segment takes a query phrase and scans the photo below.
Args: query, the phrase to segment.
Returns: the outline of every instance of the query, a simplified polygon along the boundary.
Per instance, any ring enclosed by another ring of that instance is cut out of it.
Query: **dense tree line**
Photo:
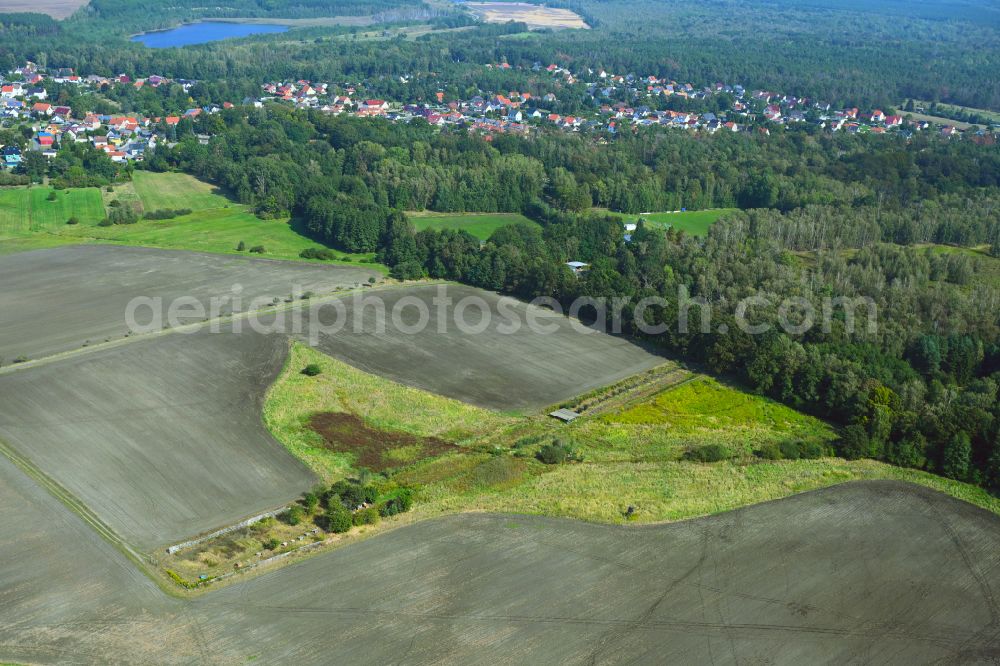
[[[522,39],[505,38],[506,32],[524,32],[524,26],[477,26],[460,34],[434,31],[412,41],[401,39],[356,40],[347,26],[297,29],[294,40],[282,34],[178,49],[152,50],[125,40],[129,33],[202,17],[313,17],[333,14],[381,14],[381,20],[402,23],[420,21],[447,28],[471,22],[461,8],[429,10],[424,4],[392,0],[339,2],[334,10],[320,0],[239,0],[218,8],[193,0],[163,5],[122,0],[96,0],[66,24],[39,23],[0,31],[0,66],[27,60],[75,68],[82,73],[146,75],[150,73],[205,81],[208,102],[234,101],[231,92],[243,92],[265,80],[303,78],[336,82],[368,79],[374,95],[430,99],[442,87],[453,97],[475,90],[530,90],[537,95],[560,90],[561,82],[531,68],[536,63],[558,62],[579,71],[606,69],[614,73],[663,76],[702,86],[722,80],[827,101],[837,106],[892,107],[909,98],[952,103],[1000,110],[1000,41],[996,9],[988,2],[956,3],[943,9],[907,3],[907,10],[891,16],[872,2],[834,9],[789,2],[738,4],[721,0],[675,2],[588,0],[573,4],[596,28],[588,31],[549,32]],[[559,112],[587,106],[590,102],[568,88],[560,95]],[[508,61],[515,68],[487,71],[483,65]]]
[[[750,217],[756,232],[796,251],[860,246],[876,242],[907,244],[926,242],[971,245],[996,243],[1000,179],[1000,155],[993,147],[921,137],[913,140],[822,134],[797,129],[768,137],[727,133],[694,136],[681,132],[652,131],[619,137],[607,145],[585,136],[546,131],[531,137],[503,135],[488,141],[464,131],[441,131],[419,120],[408,125],[292,111],[278,104],[255,110],[231,109],[173,129],[180,143],[173,150],[158,150],[146,165],[153,170],[177,167],[218,183],[264,216],[296,215],[319,238],[347,251],[374,251],[378,246],[391,210],[530,212],[538,200],[560,211],[579,212],[598,206],[628,213],[662,210],[722,208],[765,209],[775,211]],[[216,135],[206,147],[195,138],[196,132]]]

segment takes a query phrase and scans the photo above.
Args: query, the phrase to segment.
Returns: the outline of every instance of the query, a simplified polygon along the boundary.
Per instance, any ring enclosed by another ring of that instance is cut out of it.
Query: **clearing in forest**
[[[597,209],[601,212],[620,218],[624,222],[633,223],[641,218],[653,226],[663,228],[672,228],[679,231],[684,231],[687,235],[702,236],[707,234],[711,225],[728,213],[736,211],[738,209],[716,209],[692,211],[655,212],[647,213],[624,213],[608,211]]]
[[[486,240],[498,229],[513,224],[524,224],[537,227],[537,223],[520,214],[511,213],[408,213],[407,216],[418,232],[427,229],[441,230],[446,229],[452,229],[463,230],[482,240]]]
[[[589,25],[576,13],[568,9],[547,7],[543,5],[515,2],[479,2],[465,5],[485,22],[494,23],[520,22],[537,29],[554,28],[589,29]]]

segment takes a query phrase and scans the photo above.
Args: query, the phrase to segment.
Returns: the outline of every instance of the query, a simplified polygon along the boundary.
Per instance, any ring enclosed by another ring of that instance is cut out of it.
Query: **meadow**
[[[225,208],[234,204],[213,185],[198,180],[187,174],[172,172],[160,173],[140,170],[133,173],[132,184],[141,201],[146,212],[163,209],[190,209],[196,211],[218,208]]]
[[[407,215],[417,231],[428,229],[454,229],[463,230],[482,240],[486,240],[498,229],[511,224],[525,224],[538,227],[538,224],[522,215],[514,213],[461,213],[449,214],[427,213],[408,213]]]
[[[600,212],[620,218],[625,222],[633,223],[640,218],[662,228],[673,228],[691,235],[700,236],[706,235],[710,226],[723,216],[737,209],[719,209],[692,211],[664,212],[655,212],[639,214],[629,214],[596,209]]]
[[[0,255],[14,252],[73,243],[116,243],[134,246],[199,251],[217,254],[246,254],[250,248],[261,246],[265,252],[252,256],[301,261],[300,253],[307,249],[324,249],[324,245],[309,238],[292,219],[263,220],[255,216],[246,206],[233,202],[215,187],[183,173],[135,171],[131,182],[114,185],[110,191],[93,188],[59,190],[55,201],[47,201],[52,188],[42,187],[0,189]],[[99,226],[108,205],[116,200],[141,212],[191,209],[189,214],[166,220],[141,220],[131,225]],[[357,264],[385,275],[388,269],[375,261],[374,253],[347,253],[335,251],[336,259],[317,263],[346,265]],[[77,217],[79,225],[66,225],[69,217]]]
[[[191,214],[167,220],[141,220],[133,225],[69,227],[63,233],[64,237],[120,243],[127,245],[188,250],[224,254],[229,254],[299,261],[302,250],[325,247],[295,231],[291,222],[284,220],[261,220],[240,206],[232,207],[204,209]],[[384,267],[374,262],[374,254],[351,254],[336,251],[337,260],[315,263],[348,265],[354,263],[360,268],[370,268],[381,273],[386,272]],[[262,245],[266,251],[260,255],[248,255],[247,249]],[[242,252],[238,248],[241,241],[246,246]]]
[[[869,460],[849,461],[832,457],[804,460],[766,460],[753,455],[758,446],[790,440],[829,444],[835,432],[825,423],[763,398],[699,375],[631,405],[626,394],[622,408],[580,418],[565,425],[541,413],[518,415],[490,412],[363,372],[302,345],[294,345],[287,367],[268,394],[264,409],[266,426],[289,450],[323,479],[332,480],[356,473],[351,456],[325,448],[309,424],[312,415],[328,411],[355,414],[371,427],[441,438],[457,444],[459,449],[401,465],[388,473],[398,483],[417,488],[417,503],[407,521],[464,511],[511,512],[615,523],[675,521],[717,513],[849,481],[886,479],[921,484],[1000,514],[1000,501],[979,488],[916,470],[904,469]],[[534,457],[541,445],[558,439],[571,445],[582,461],[548,466]],[[685,451],[712,444],[725,446],[729,455],[719,462],[705,463],[685,459]],[[312,379],[301,374],[302,366],[317,362],[324,372]],[[626,518],[628,505],[635,511]]]
[[[95,224],[103,218],[105,214],[100,191],[96,188],[54,190],[49,186],[0,188],[0,239],[26,235],[36,232],[61,230],[71,217],[76,217],[81,224]],[[55,200],[48,199],[55,192]]]

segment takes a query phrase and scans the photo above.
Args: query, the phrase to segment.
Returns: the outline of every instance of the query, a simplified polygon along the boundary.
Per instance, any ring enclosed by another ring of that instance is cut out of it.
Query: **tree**
[[[380,254],[383,262],[391,267],[408,262],[419,262],[420,259],[415,238],[413,226],[401,211],[395,210],[388,217],[386,231],[381,242],[383,249]]]
[[[957,480],[965,480],[969,476],[972,447],[969,436],[964,432],[958,432],[951,437],[944,447],[941,468],[944,475]]]
[[[991,453],[988,458],[986,472],[986,484],[995,491],[1000,491],[1000,428],[998,428],[995,435]]]
[[[322,373],[322,369],[320,365],[315,363],[312,363],[304,367],[301,374],[311,377],[315,377]]]
[[[846,427],[842,432],[838,444],[838,450],[842,456],[848,459],[856,459],[864,457],[869,454],[870,446],[868,435],[864,428],[858,424],[854,424]]]
[[[319,496],[314,492],[311,491],[304,493],[301,501],[303,506],[307,512],[311,514],[315,511],[319,504]]]
[[[349,531],[353,524],[353,518],[351,513],[338,499],[335,501],[331,501],[327,510],[324,515],[325,530],[335,533],[341,533]]]
[[[44,155],[36,151],[28,151],[22,155],[22,160],[14,172],[27,175],[33,182],[40,182],[47,173],[48,169],[48,161]]]

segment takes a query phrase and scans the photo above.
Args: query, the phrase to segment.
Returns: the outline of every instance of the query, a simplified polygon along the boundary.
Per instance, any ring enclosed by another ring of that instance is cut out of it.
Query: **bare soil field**
[[[264,394],[283,365],[287,349],[286,338],[244,332],[240,335],[204,332],[133,341],[124,347],[105,349],[0,376],[0,439],[29,459],[46,474],[80,499],[124,540],[146,552],[224,526],[291,501],[314,483],[316,477],[267,434],[260,417]]]
[[[347,325],[340,332],[318,336],[318,349],[365,371],[469,403],[498,410],[534,410],[607,385],[665,362],[663,358],[626,340],[588,329],[583,333],[569,318],[497,294],[459,285],[444,285],[453,306],[438,305],[433,300],[440,294],[438,285],[381,290],[364,295],[378,299],[385,314],[385,331],[380,331],[376,306],[357,307],[353,297],[344,298]],[[465,298],[477,298],[489,309],[484,312],[472,306],[459,310],[458,304]],[[424,304],[430,323],[414,334],[407,331],[418,326],[421,316],[417,302]],[[325,308],[318,313],[323,324],[332,325],[337,317],[331,308]],[[537,317],[542,326],[553,328],[548,334],[530,329],[528,315]],[[517,331],[504,333],[506,323],[517,320],[521,324]],[[354,329],[355,312],[360,313],[360,334]],[[393,312],[397,312],[401,326],[393,326]],[[457,320],[468,325],[464,333]],[[445,322],[443,329],[437,324],[442,318]]]
[[[45,13],[57,19],[62,19],[68,17],[81,7],[89,2],[89,0],[40,0],[36,1],[26,0],[5,0],[2,4],[2,11],[7,13],[26,12]]]
[[[247,309],[254,298],[288,297],[296,286],[318,294],[366,282],[371,276],[381,280],[379,272],[364,267],[323,266],[189,252],[113,246],[69,246],[0,256],[0,313],[0,364],[8,365],[18,358],[32,359],[124,337],[128,330],[125,321],[126,306],[135,297],[161,298],[166,307],[176,297],[192,297],[208,310],[212,297],[234,296],[234,285],[239,285],[243,309]],[[232,310],[230,300],[221,309],[223,315]],[[181,323],[196,320],[180,316]],[[148,307],[136,312],[149,313]],[[144,316],[140,324],[150,321]]]
[[[157,660],[151,656],[168,647],[156,642],[168,637],[175,662],[194,655],[185,645],[192,642],[164,625],[175,620],[171,609],[181,608],[179,601],[167,597],[119,552],[6,459],[0,455],[0,662],[10,661],[42,664],[149,663]]]
[[[552,8],[542,5],[514,2],[478,2],[474,3],[466,3],[466,6],[488,23],[522,22],[533,28],[564,28],[587,29],[590,28],[579,15],[568,9]]]
[[[355,459],[355,465],[374,471],[381,471],[457,449],[455,445],[434,437],[419,437],[407,433],[382,430],[371,427],[355,414],[329,413],[314,414],[309,422],[310,427],[321,436],[325,447],[334,451],[352,454]]]
[[[0,515],[5,555],[0,562],[0,657],[40,663],[396,663],[778,663],[994,663],[1000,656],[997,589],[1000,584],[1000,518],[929,490],[890,481],[846,484],[703,519],[655,527],[614,527],[535,517],[481,514],[454,516],[410,526],[187,601],[159,599],[144,581],[128,575],[111,549],[75,529],[71,519],[61,522],[42,495],[36,507],[33,489],[0,485]]]

